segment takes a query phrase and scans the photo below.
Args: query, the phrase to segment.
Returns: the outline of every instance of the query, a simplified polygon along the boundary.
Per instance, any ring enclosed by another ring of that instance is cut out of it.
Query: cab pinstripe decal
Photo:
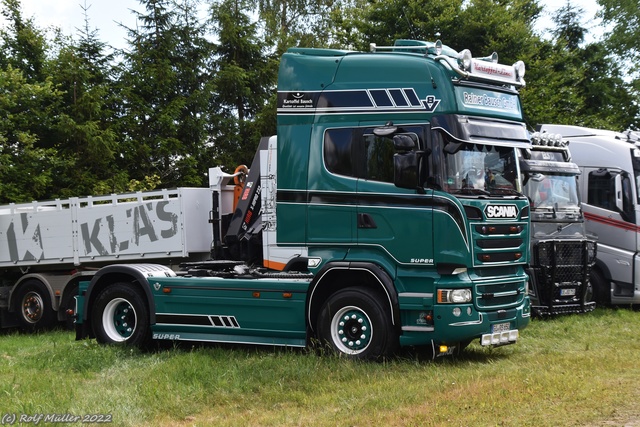
[[[620,220],[618,220],[607,217],[586,212],[584,212],[584,216],[586,220],[593,221],[595,222],[633,232],[640,233],[640,226]]]
[[[324,91],[314,91],[294,92],[288,91],[278,92],[278,102],[277,113],[285,115],[332,114],[386,113],[403,112],[433,113],[441,101],[431,94],[421,101],[414,88],[378,88],[376,89],[367,89]]]

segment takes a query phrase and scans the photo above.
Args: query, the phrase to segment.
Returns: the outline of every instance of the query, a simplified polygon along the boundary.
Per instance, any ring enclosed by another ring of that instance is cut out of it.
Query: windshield
[[[533,173],[529,177],[524,186],[524,193],[529,198],[532,209],[549,209],[558,211],[579,209],[579,203],[577,189],[577,181],[575,175],[553,175],[537,173]]]
[[[458,151],[453,154],[445,153],[443,157],[444,189],[449,192],[455,194],[518,195],[519,189],[516,157],[514,148],[480,144],[462,143]]]
[[[636,188],[636,195],[637,203],[640,203],[640,151],[637,147],[631,150],[631,156],[633,169],[635,178]]]

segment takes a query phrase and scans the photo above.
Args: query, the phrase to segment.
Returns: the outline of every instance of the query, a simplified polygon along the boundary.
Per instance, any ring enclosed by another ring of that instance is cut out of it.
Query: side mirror
[[[460,142],[458,142],[448,141],[444,147],[443,146],[443,151],[448,154],[455,154],[463,147],[464,143]]]
[[[395,135],[393,138],[394,149],[401,152],[405,151],[411,151],[415,149],[416,145],[414,140],[409,136],[405,134],[401,134],[399,135]]]
[[[615,203],[617,208],[620,212],[624,212],[623,196],[622,179],[622,175],[620,174],[616,174],[614,178],[615,186]]]
[[[418,154],[413,151],[402,153],[396,153],[393,158],[394,164],[394,183],[398,188],[416,189],[418,186]]]

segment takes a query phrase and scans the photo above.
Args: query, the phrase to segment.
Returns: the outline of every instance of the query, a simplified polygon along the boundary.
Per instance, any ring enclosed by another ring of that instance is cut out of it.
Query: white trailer
[[[73,308],[79,279],[87,280],[97,268],[110,264],[126,262],[154,262],[177,268],[180,262],[201,260],[210,258],[213,233],[209,221],[212,209],[212,191],[208,188],[178,188],[178,189],[59,200],[0,206],[0,272],[2,270],[0,292],[0,326],[20,326],[32,329],[49,326],[57,321],[72,321],[66,311]]]
[[[611,131],[574,126],[556,125],[543,125],[539,128],[542,132],[559,133],[569,142],[573,161],[581,168],[580,188],[587,233],[597,240],[598,244],[596,264],[591,273],[591,281],[596,301],[600,303],[619,305],[640,305],[640,136],[633,132],[620,133]]]

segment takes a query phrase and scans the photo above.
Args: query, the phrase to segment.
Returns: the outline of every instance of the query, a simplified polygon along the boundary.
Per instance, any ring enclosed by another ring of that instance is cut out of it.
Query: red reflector
[[[481,255],[481,260],[484,261],[489,261],[491,260],[491,256],[489,255]]]
[[[292,293],[290,292],[285,292],[282,294],[283,298],[292,298]]]
[[[252,294],[254,298],[260,298],[260,292],[253,292],[253,294]]]
[[[163,293],[167,294],[172,292],[171,288],[169,288],[165,287],[164,289],[163,287]]]

